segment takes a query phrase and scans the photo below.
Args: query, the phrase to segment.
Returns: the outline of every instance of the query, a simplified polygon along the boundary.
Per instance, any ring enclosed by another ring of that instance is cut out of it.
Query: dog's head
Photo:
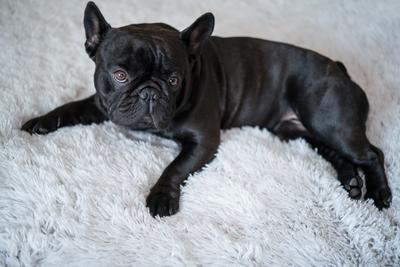
[[[84,23],[86,38],[85,47],[88,54],[96,65],[94,80],[99,101],[108,114],[110,120],[117,124],[139,129],[164,129],[168,127],[175,114],[177,109],[182,103],[189,92],[190,76],[192,66],[201,53],[201,49],[212,33],[214,25],[214,16],[210,13],[204,14],[185,30],[180,32],[172,27],[162,23],[144,24],[135,24],[117,28],[113,28],[108,24],[94,2],[89,2],[85,10]]]

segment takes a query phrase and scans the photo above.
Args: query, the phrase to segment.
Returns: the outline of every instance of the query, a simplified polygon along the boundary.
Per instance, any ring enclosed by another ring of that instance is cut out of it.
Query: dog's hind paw
[[[385,186],[374,189],[367,188],[367,192],[365,196],[366,199],[370,198],[374,200],[374,203],[376,207],[380,210],[384,208],[389,208],[391,204],[392,200],[392,194],[390,189],[388,186]]]
[[[344,179],[341,179],[341,182],[344,188],[348,193],[349,197],[353,199],[360,199],[362,194],[363,181],[362,181],[361,177],[357,176],[352,177]]]

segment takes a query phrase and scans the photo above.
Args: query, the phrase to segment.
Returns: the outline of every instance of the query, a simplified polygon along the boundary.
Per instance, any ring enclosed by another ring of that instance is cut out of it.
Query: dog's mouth
[[[121,96],[119,100],[114,102],[114,104],[110,105],[109,112],[109,117],[112,122],[116,124],[129,127],[135,129],[155,129],[162,130],[168,127],[172,119],[172,108],[166,98],[156,97],[149,100],[148,97],[141,96],[137,94],[129,94],[131,95]]]

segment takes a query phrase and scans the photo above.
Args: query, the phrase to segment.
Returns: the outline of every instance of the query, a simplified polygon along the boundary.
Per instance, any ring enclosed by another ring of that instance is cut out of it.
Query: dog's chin
[[[170,122],[165,120],[161,121],[153,120],[153,122],[154,128],[152,129],[160,130],[164,130],[168,128],[170,123]]]
[[[171,121],[170,120],[155,118],[153,116],[147,115],[138,120],[133,120],[135,121],[124,119],[126,118],[111,118],[111,120],[114,124],[126,127],[133,129],[142,130],[157,130],[161,131],[167,129],[169,126]]]

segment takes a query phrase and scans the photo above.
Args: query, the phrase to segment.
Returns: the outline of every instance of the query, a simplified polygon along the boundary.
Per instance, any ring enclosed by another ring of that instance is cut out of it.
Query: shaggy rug
[[[94,65],[84,52],[83,11],[86,3],[81,1],[22,1],[0,0],[0,266],[389,266],[400,265],[400,90],[400,56],[398,52],[400,37],[399,1],[294,1],[150,1],[97,1],[98,5],[111,25],[118,26],[130,23],[164,21],[182,30],[204,12],[211,11],[216,15],[215,36],[245,35],[288,42],[313,49],[345,64],[353,78],[365,89],[371,104],[367,133],[370,140],[385,151],[387,173],[393,193],[393,205],[388,210],[378,211],[370,201],[352,201],[337,181],[334,169],[301,139],[284,144],[266,130],[247,127],[222,132],[222,143],[214,161],[201,172],[190,177],[182,195],[180,212],[172,217],[152,219],[145,205],[145,197],[167,164],[177,155],[179,148],[175,143],[145,133],[129,131],[109,123],[65,128],[46,136],[32,136],[19,130],[23,122],[68,101],[82,98],[94,92],[92,77]]]

